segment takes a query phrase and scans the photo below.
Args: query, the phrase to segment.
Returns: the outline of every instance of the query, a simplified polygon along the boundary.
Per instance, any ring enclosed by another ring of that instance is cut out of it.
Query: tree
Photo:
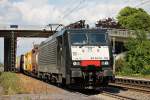
[[[125,57],[126,65],[123,69],[123,70],[130,71],[130,73],[137,74],[150,74],[150,39],[149,41],[146,37],[146,33],[150,32],[150,16],[147,12],[140,8],[136,9],[138,8],[124,7],[119,13],[117,18],[119,23],[124,27],[128,29],[134,30],[136,34],[136,39],[131,38],[125,45],[125,46],[128,50],[127,56]]]
[[[128,29],[136,30],[140,30],[149,31],[150,33],[150,15],[145,11],[141,8],[136,8],[126,7],[122,9],[119,13],[117,17],[119,24]]]

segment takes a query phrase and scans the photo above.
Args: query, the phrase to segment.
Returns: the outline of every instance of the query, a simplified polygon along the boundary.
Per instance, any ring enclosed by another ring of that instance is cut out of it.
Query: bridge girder
[[[0,37],[4,37],[4,71],[15,71],[16,61],[16,51],[17,41],[17,37],[26,37],[30,38],[37,37],[46,38],[54,34],[55,32],[56,34],[56,30],[51,28],[52,29],[44,29],[40,30],[42,29],[26,30],[28,29],[24,30],[20,30],[16,28],[10,29],[1,29],[0,27]]]

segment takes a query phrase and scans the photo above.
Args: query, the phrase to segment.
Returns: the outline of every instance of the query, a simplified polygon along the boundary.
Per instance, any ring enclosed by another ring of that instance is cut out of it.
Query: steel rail
[[[142,79],[127,78],[122,78],[118,77],[120,78],[115,78],[115,83],[109,83],[109,86],[112,86],[121,87],[133,90],[146,93],[150,93],[150,80]]]
[[[102,92],[104,93],[100,93],[103,95],[114,98],[121,100],[136,100],[136,99],[125,96],[124,96],[117,94],[104,91]]]

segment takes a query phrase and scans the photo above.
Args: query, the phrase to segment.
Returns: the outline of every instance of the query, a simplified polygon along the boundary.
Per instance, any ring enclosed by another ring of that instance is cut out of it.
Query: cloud
[[[77,21],[77,20],[81,19],[85,19],[89,21],[90,22],[95,22],[96,20],[110,16],[115,17],[118,11],[122,8],[128,5],[135,6],[135,5],[140,3],[140,0],[126,0],[121,1],[115,0],[91,0],[83,0],[78,1],[74,0],[68,0],[62,1],[64,0],[55,1],[54,3],[54,0],[48,1],[50,0],[14,0],[11,1],[7,0],[1,0],[0,3],[1,7],[0,14],[0,22],[3,23],[13,23],[39,25],[43,24],[56,23],[61,23],[68,24],[71,22]],[[67,16],[63,17],[63,16],[71,10],[76,7],[78,8],[70,12]],[[60,2],[64,2],[62,4],[58,3]],[[79,2],[82,1],[81,3]]]
[[[99,18],[105,17],[108,10],[109,9],[106,9],[106,4],[103,3],[95,4],[95,2],[87,1],[84,2],[79,5],[79,9],[76,10],[76,9],[72,12],[68,13],[71,10],[77,6],[78,7],[79,2],[73,2],[74,4],[71,3],[71,2],[67,5],[65,4],[60,6],[60,5],[55,4],[51,4],[50,5],[49,0],[27,0],[23,0],[15,2],[10,3],[12,2],[5,0],[1,0],[4,2],[1,2],[3,6],[1,11],[3,11],[3,12],[0,16],[1,21],[5,23],[10,23],[29,24],[39,24],[37,25],[43,24],[56,23],[60,23],[68,24],[78,19],[82,19],[84,18],[93,21],[93,19],[98,17]],[[67,12],[68,14],[68,16],[66,16],[63,18],[62,18]],[[109,7],[111,8],[112,6],[110,3],[107,8]],[[68,2],[68,0],[66,0],[66,4]],[[113,5],[117,7],[119,5]],[[81,5],[81,9],[80,7]]]
[[[118,11],[118,9],[120,9],[126,5],[118,5],[108,4],[107,7],[108,5],[107,9],[106,7],[107,6],[103,4],[98,4],[94,6],[92,5],[79,10],[80,11],[71,14],[70,16],[72,19],[79,20],[81,17],[81,19],[85,19],[85,20],[89,21],[89,23],[95,22],[100,19],[102,19],[108,17],[115,17]]]
[[[0,0],[0,4],[2,5],[8,3],[8,0]]]
[[[33,48],[33,44],[39,44],[47,38],[18,38],[17,41],[18,39],[17,44],[17,56],[18,56],[27,52],[28,51],[29,51]]]
[[[96,22],[97,20],[111,16],[111,17],[115,17],[117,13],[118,13],[120,9],[126,6],[134,6],[141,3],[141,0],[83,0],[84,1],[85,2],[81,2],[82,0],[36,0],[0,0],[0,24],[14,24],[33,25],[46,25],[52,23],[62,23],[66,25],[72,22],[79,21],[77,20],[83,19],[87,20],[88,23],[92,24]],[[27,50],[31,50],[33,41],[36,43],[37,42],[42,42],[38,40],[40,39],[22,39],[17,43],[19,44],[17,53],[18,55],[27,51]],[[150,12],[149,5],[149,4],[144,5],[139,7],[143,7],[146,11]],[[4,49],[0,49],[0,56],[4,55],[2,50]],[[4,48],[3,47],[3,45],[0,45],[0,48]],[[2,41],[0,38],[0,43],[2,43]]]
[[[18,9],[20,14],[22,15],[22,19],[24,23],[29,24],[35,24],[33,25],[38,24],[38,25],[40,24],[44,24],[53,23],[57,20],[57,16],[60,16],[61,15],[60,10],[59,12],[57,8],[56,10],[54,5],[52,5],[48,4],[48,0],[44,0],[44,3],[43,0],[41,1],[43,2],[38,2],[37,4],[37,0],[25,0],[25,1],[14,3],[13,7],[14,6],[17,10]]]

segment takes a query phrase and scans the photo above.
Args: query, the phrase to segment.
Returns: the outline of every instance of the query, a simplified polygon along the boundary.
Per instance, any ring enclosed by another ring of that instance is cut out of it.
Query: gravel
[[[0,94],[4,93],[3,92],[3,87],[0,86]]]
[[[24,75],[22,74],[17,74],[18,76],[21,80],[23,88],[26,88],[28,92],[24,94],[8,95],[6,95],[0,96],[0,100],[107,100],[103,97],[105,96],[99,98],[94,96],[95,95],[89,96],[91,95],[86,95],[78,92],[74,92],[60,88],[38,80]]]
[[[89,94],[77,92],[72,91],[63,89],[38,80],[21,74],[18,74],[18,76],[21,80],[22,84],[23,82],[23,87],[30,91],[24,94],[8,95],[6,95],[0,96],[0,100],[115,100],[117,99],[107,96],[101,94],[102,91],[98,91],[97,93],[93,94]],[[150,100],[150,94],[147,94],[134,91],[120,89],[118,88],[114,88],[110,87],[103,90],[105,91],[117,94],[128,97],[134,98],[138,100]],[[0,88],[0,92],[2,92],[1,87]]]
[[[123,96],[131,98],[138,100],[150,100],[150,93],[145,93],[139,92],[132,90],[125,89],[121,89],[113,87],[109,87],[111,88],[106,88],[104,91],[112,93]],[[100,97],[99,93],[98,95],[94,95],[97,97]],[[107,100],[107,99],[106,98],[106,100]]]
[[[148,94],[140,92],[133,91],[127,90],[129,91],[122,91],[118,94],[125,96],[133,98],[139,100],[150,100],[150,93]]]

